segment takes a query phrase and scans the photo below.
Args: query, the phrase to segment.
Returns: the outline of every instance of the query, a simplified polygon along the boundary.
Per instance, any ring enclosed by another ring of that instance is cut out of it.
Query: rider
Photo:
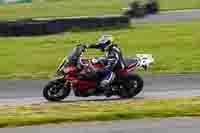
[[[104,91],[107,96],[111,96],[112,91],[111,90],[110,84],[111,84],[115,77],[115,75],[117,71],[125,68],[125,63],[123,59],[122,53],[119,46],[113,42],[113,37],[110,35],[105,35],[101,36],[97,43],[98,44],[93,44],[85,46],[88,48],[94,48],[99,49],[104,52],[106,52],[107,64],[104,69],[95,71],[93,72],[97,75],[104,75],[104,77],[102,81],[100,83],[100,88],[104,90]]]

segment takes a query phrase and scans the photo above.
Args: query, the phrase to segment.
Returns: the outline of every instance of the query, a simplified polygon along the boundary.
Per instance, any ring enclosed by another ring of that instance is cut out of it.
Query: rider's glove
[[[90,48],[90,45],[85,45],[85,48]]]
[[[91,47],[89,46],[91,45],[86,45],[84,44],[81,46],[85,49],[84,50]]]

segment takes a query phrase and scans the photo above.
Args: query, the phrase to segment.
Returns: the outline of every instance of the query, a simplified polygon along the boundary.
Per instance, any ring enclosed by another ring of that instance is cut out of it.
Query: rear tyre
[[[121,98],[131,98],[137,95],[142,91],[144,83],[142,78],[139,75],[135,74],[129,74],[127,79],[123,81],[125,82],[122,83],[122,85],[120,85],[120,93],[119,93]]]
[[[54,81],[50,81],[43,89],[43,95],[46,100],[54,102],[59,101],[61,101],[69,95],[71,90],[71,87],[69,81],[67,84],[66,81],[56,80],[52,80]]]

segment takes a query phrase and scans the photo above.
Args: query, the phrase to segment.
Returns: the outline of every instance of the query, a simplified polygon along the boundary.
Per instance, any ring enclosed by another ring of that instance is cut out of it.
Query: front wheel
[[[119,91],[120,91],[119,96],[122,98],[131,98],[137,95],[142,91],[144,83],[142,78],[139,75],[135,74],[129,74],[128,76],[123,82],[120,86]]]
[[[71,89],[70,83],[68,81],[66,84],[66,81],[62,81],[57,79],[57,80],[50,81],[43,89],[43,95],[46,100],[51,101],[60,101],[67,97],[70,93]]]

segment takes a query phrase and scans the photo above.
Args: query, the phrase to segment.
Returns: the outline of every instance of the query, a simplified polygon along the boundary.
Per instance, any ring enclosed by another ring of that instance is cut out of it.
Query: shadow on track
[[[109,101],[107,102],[112,101],[117,101],[132,100],[137,100],[146,99],[143,97],[137,97],[126,99],[119,98],[117,97],[113,97],[115,98],[110,98],[96,99],[83,99],[69,100],[62,101],[56,102],[51,102],[54,103],[73,103],[88,102],[102,102]],[[50,102],[46,102],[44,103],[48,103]]]

